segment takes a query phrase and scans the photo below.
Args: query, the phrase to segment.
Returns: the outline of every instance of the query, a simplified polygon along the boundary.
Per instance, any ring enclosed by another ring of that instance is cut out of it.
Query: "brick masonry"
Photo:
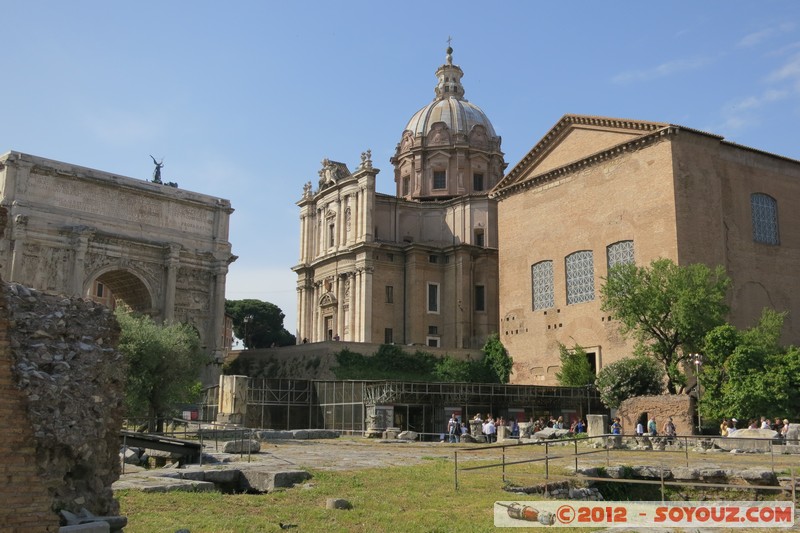
[[[678,435],[691,435],[695,433],[695,428],[693,424],[694,398],[687,395],[660,395],[656,396],[644,396],[631,398],[622,402],[616,414],[621,420],[624,435],[634,435],[638,419],[643,413],[647,413],[649,417],[654,416],[656,421],[659,434],[663,434],[663,426],[668,417],[672,417]],[[644,421],[645,432],[648,430]]]

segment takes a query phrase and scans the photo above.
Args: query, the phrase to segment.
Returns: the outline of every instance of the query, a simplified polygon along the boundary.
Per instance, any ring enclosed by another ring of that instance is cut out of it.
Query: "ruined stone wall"
[[[114,317],[106,308],[90,301],[46,294],[15,284],[6,284],[0,280],[0,418],[3,424],[0,452],[0,526],[4,531],[57,531],[59,523],[58,510],[76,511],[85,508],[97,515],[118,514],[118,504],[113,498],[111,485],[119,476],[119,433],[123,414],[124,360],[115,348],[119,330]],[[0,225],[6,212],[0,208]]]
[[[669,416],[673,417],[673,421],[678,435],[691,435],[695,433],[695,429],[693,425],[693,415],[695,410],[693,397],[686,395],[658,395],[656,396],[643,396],[630,398],[622,402],[618,408],[617,415],[621,420],[624,435],[634,435],[638,418],[642,413],[646,413],[650,416],[655,416],[659,434],[663,434],[663,426]],[[644,422],[645,432],[647,428]]]

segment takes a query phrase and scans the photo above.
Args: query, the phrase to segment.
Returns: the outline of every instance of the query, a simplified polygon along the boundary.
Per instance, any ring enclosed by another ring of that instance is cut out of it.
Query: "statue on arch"
[[[161,179],[161,169],[164,167],[163,158],[158,162],[151,154],[150,156],[153,161],[155,165],[155,170],[154,168],[152,183],[162,184],[163,183]]]

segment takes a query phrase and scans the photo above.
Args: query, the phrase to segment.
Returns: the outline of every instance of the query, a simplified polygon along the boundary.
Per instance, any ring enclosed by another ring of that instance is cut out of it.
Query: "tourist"
[[[759,424],[757,419],[753,418],[749,420],[748,429],[759,429]]]
[[[732,434],[736,432],[737,428],[736,426],[738,422],[739,421],[735,418],[731,418],[728,429],[728,436],[732,436]]]
[[[673,441],[676,436],[676,428],[673,422],[673,418],[669,416],[667,422],[664,424],[663,431],[667,438],[667,444],[673,444]]]
[[[585,433],[586,431],[586,424],[583,419],[578,419],[576,426],[576,429],[575,433]]]
[[[564,429],[564,421],[563,416],[559,416],[554,427],[556,429]]]
[[[489,415],[483,425],[483,432],[486,437],[486,442],[491,443],[495,442],[496,438],[496,427],[494,421],[491,417],[491,415]]]
[[[790,425],[788,419],[783,419],[783,423],[780,434],[781,438],[785,441],[787,440]]]
[[[520,428],[516,418],[513,418],[511,424],[511,432],[510,436],[513,438],[518,438],[520,435]]]
[[[648,421],[648,431],[649,435],[653,437],[657,436],[657,425],[656,420],[654,416],[653,417],[652,415]]]
[[[635,430],[636,436],[640,438],[643,437],[644,433],[644,426],[640,420],[637,424]]]
[[[727,419],[723,418],[723,419],[720,425],[720,435],[723,437],[727,437],[729,433],[729,428]]]
[[[760,429],[764,429],[768,430],[771,429],[770,423],[769,419],[764,416],[761,416]]]
[[[461,422],[461,429],[460,427],[461,435],[461,440],[463,441],[464,436],[469,434],[469,429],[466,423],[465,422]]]
[[[783,425],[780,418],[779,417],[775,417],[774,422],[772,426],[772,429],[777,432],[780,436],[782,429]]]
[[[450,419],[447,424],[447,430],[449,441],[449,443],[455,443],[459,442],[460,426],[459,422],[457,418],[456,413],[453,413]]]
[[[620,420],[618,417],[613,419],[613,423],[611,425],[611,434],[616,435],[621,435],[622,433],[622,428]]]
[[[480,413],[476,413],[473,419],[473,421],[478,422],[482,424],[483,422]]]

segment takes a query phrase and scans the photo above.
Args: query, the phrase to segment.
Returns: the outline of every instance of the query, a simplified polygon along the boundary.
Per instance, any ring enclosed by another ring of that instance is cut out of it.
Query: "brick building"
[[[680,264],[724,265],[732,281],[729,297],[731,323],[741,328],[755,325],[764,307],[790,312],[784,331],[784,342],[800,343],[800,283],[796,280],[800,259],[800,212],[790,207],[800,196],[800,162],[726,141],[720,136],[671,124],[566,114],[490,192],[498,202],[500,337],[515,361],[513,383],[555,384],[559,366],[558,343],[584,346],[596,369],[632,354],[633,343],[620,337],[614,319],[601,311],[599,292],[610,265],[626,261],[645,266],[657,258],[668,258]]]

